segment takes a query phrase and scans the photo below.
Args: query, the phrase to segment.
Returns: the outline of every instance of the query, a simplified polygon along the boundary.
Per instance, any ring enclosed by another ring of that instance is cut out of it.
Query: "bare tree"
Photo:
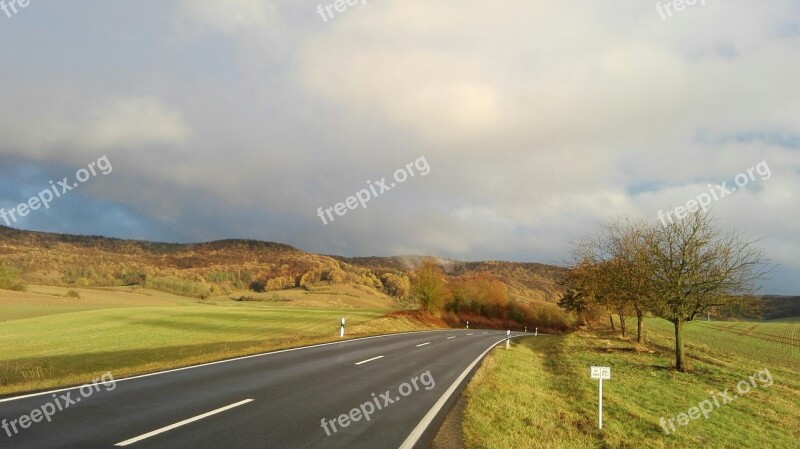
[[[652,309],[657,315],[672,322],[675,329],[675,348],[676,370],[689,371],[684,355],[684,324],[712,307],[721,309],[739,306],[754,295],[757,285],[770,271],[762,250],[735,231],[725,232],[714,226],[714,221],[708,212],[698,210],[664,226],[656,225],[649,237],[652,292],[655,300]]]
[[[643,327],[645,315],[655,301],[651,286],[651,281],[652,266],[648,244],[651,240],[652,229],[644,222],[619,219],[611,222],[604,227],[601,240],[602,250],[612,267],[608,272],[605,282],[609,284],[609,288],[616,292],[623,306],[634,310],[637,318],[637,342],[642,343],[644,339],[643,334]]]
[[[629,313],[635,313],[637,317],[637,342],[643,342],[643,325],[645,314],[654,300],[650,286],[649,239],[650,229],[645,222],[619,219],[605,224],[598,233],[583,238],[573,249],[573,255],[581,261],[573,267],[571,274],[574,287],[592,296],[597,303],[604,305],[619,316],[622,337],[627,333],[625,318]],[[611,322],[613,331],[614,322],[612,317]]]

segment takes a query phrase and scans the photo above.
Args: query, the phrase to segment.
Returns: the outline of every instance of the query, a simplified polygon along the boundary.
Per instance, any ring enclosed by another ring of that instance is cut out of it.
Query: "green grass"
[[[145,307],[130,309],[110,309],[60,314],[0,323],[0,347],[5,348],[0,355],[0,392],[9,393],[83,382],[97,373],[111,371],[118,377],[264,351],[333,339],[337,335],[342,312],[333,310],[297,309],[277,309],[265,307],[227,307],[198,305],[177,308]],[[358,325],[380,315],[376,310],[347,311],[348,323]]]
[[[189,305],[195,302],[191,299],[157,291],[138,289],[134,292],[132,289],[108,291],[104,290],[40,286],[30,286],[28,292],[20,292],[0,290],[0,322],[38,317],[57,314],[115,308],[124,308],[148,306],[158,306],[169,307]],[[79,298],[68,297],[68,292],[73,290],[79,294]]]
[[[463,425],[467,448],[539,447],[544,448],[671,448],[700,447],[722,448],[761,447],[796,449],[800,433],[797,424],[800,420],[800,359],[796,347],[736,334],[700,323],[691,323],[686,327],[687,349],[693,373],[680,373],[673,370],[672,324],[662,320],[647,319],[648,346],[639,346],[608,332],[581,332],[563,336],[545,336],[521,340],[509,350],[497,349],[486,361],[467,390],[468,403]],[[767,368],[774,382],[770,387],[753,388],[751,392],[711,412],[707,420],[699,418],[667,436],[658,423],[661,417],[669,419],[711,397],[710,392],[735,391],[737,382]],[[604,382],[604,430],[597,429],[597,381],[589,378],[590,365],[612,366],[612,380]]]
[[[338,340],[340,317],[347,317],[347,337],[414,330],[433,326],[402,316],[385,317],[388,310],[385,295],[339,287],[344,293],[335,296],[337,290],[326,290],[325,294],[334,296],[306,295],[301,291],[279,292],[292,298],[290,304],[261,302],[250,303],[231,301],[228,297],[209,301],[200,301],[160,292],[138,289],[134,292],[79,289],[80,298],[65,298],[66,288],[34,286],[29,293],[0,291],[0,386],[0,395],[4,395],[82,383],[110,370],[117,378],[266,351],[334,340]]]

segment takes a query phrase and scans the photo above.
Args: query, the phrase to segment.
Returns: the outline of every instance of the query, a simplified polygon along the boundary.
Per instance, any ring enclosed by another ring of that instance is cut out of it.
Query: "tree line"
[[[454,276],[447,276],[441,265],[434,258],[427,258],[410,274],[411,282],[411,294],[422,310],[441,317],[447,323],[454,326],[464,326],[469,321],[473,327],[510,329],[520,329],[538,327],[543,330],[554,331],[565,331],[572,325],[569,316],[555,305],[517,301],[510,295],[508,286],[500,279],[488,272],[480,272]]]
[[[596,233],[585,236],[573,245],[570,269],[564,282],[568,290],[559,303],[565,309],[577,312],[580,320],[599,307],[618,315],[623,336],[626,331],[625,316],[635,316],[637,324],[637,341],[643,343],[644,318],[648,313],[672,322],[674,326],[675,364],[677,371],[688,371],[684,350],[684,325],[712,310],[733,313],[758,308],[760,301],[755,295],[761,281],[765,279],[770,270],[762,249],[738,232],[721,229],[708,211],[698,209],[682,218],[665,224],[620,218],[604,224]]]

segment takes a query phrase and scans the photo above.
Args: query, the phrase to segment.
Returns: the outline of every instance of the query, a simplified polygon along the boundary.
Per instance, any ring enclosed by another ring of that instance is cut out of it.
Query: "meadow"
[[[796,338],[800,324],[789,322],[746,323],[692,322],[686,326],[687,351],[691,367],[690,374],[674,371],[672,323],[651,317],[645,321],[648,343],[642,346],[609,331],[579,331],[568,335],[531,337],[515,342],[510,350],[498,349],[491,353],[467,389],[467,406],[463,423],[464,437],[468,448],[540,447],[569,449],[592,448],[673,448],[696,447],[725,448],[756,447],[796,449],[800,434],[800,349],[786,338]],[[760,372],[766,379],[765,368],[773,383],[768,386],[755,375],[755,387],[731,402],[717,407],[710,413],[673,430],[667,425],[668,435],[661,426],[661,418],[670,419],[727,390],[735,395],[738,383]],[[604,428],[599,431],[597,420],[597,381],[589,378],[589,368],[593,365],[612,367],[612,379],[604,382]]]
[[[203,301],[151,290],[123,288],[98,290],[31,286],[28,292],[0,291],[0,391],[2,395],[82,383],[110,370],[116,378],[283,348],[337,340],[341,316],[347,318],[347,338],[383,333],[414,330],[433,326],[405,316],[386,316],[393,308],[393,299],[380,293],[342,285],[327,287],[313,294],[299,289],[281,292],[277,299],[274,293],[237,292],[229,296]],[[247,294],[249,301],[231,300]],[[71,290],[77,293],[78,298],[66,296]]]

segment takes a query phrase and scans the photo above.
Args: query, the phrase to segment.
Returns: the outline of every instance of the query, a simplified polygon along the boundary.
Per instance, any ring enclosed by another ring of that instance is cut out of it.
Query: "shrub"
[[[266,289],[266,282],[262,280],[257,280],[259,281],[254,281],[250,283],[250,289],[256,292],[264,292]]]
[[[153,277],[148,277],[145,281],[145,287],[164,291],[180,295],[194,297],[202,299],[208,298],[211,294],[211,285],[204,283],[200,283],[181,279],[174,276]]]
[[[16,268],[6,267],[0,267],[0,289],[10,290],[17,291],[26,291],[26,287],[19,281],[19,272]]]

